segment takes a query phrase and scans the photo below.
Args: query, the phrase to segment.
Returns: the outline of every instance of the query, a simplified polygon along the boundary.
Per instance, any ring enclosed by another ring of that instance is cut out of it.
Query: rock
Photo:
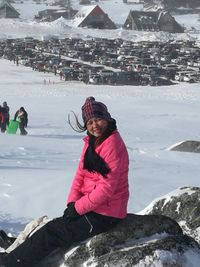
[[[182,228],[185,234],[187,234],[194,238],[200,244],[200,187],[184,187],[174,191],[159,199],[154,201],[140,213],[147,214],[160,214],[168,216],[173,219],[177,221]]]
[[[94,266],[102,267],[121,266],[131,267],[132,266],[150,266],[150,265],[141,265],[150,260],[153,262],[158,260],[161,267],[182,267],[179,262],[183,261],[185,254],[189,249],[194,250],[199,252],[199,261],[200,259],[200,248],[198,243],[192,238],[183,234],[181,227],[179,226],[177,222],[166,216],[160,215],[142,215],[128,214],[127,218],[121,223],[111,230],[105,233],[100,234],[91,238],[65,253],[65,257],[63,266],[69,267]],[[48,260],[48,267],[58,266],[59,265],[52,264]],[[47,266],[47,262],[43,262],[42,266]],[[167,266],[166,263],[166,254],[167,258]]]
[[[200,260],[200,246],[199,242],[200,224],[200,187],[185,187],[172,192],[165,196],[152,202],[148,207],[139,214],[128,214],[127,218],[120,223],[108,232],[97,235],[71,248],[66,251],[62,250],[55,251],[41,262],[37,267],[101,267],[162,267],[198,267]]]
[[[192,248],[196,249],[196,245],[192,239],[187,236],[181,235],[179,236],[169,236],[156,241],[154,238],[148,240],[148,242],[142,241],[144,242],[138,242],[129,243],[129,245],[125,247],[121,247],[121,249],[113,249],[110,253],[104,254],[97,258],[93,258],[93,263],[95,262],[95,266],[102,267],[112,267],[116,266],[120,267],[124,266],[129,267],[138,266],[150,266],[149,263],[159,262],[159,266],[168,267],[179,267],[184,258],[184,255],[188,248]],[[166,255],[171,254],[171,256],[166,259]],[[72,267],[73,265],[66,264],[66,266]],[[93,266],[88,264],[84,266]],[[75,265],[76,266],[82,266],[84,265]],[[155,266],[157,265],[150,265]]]
[[[186,141],[184,141],[174,145],[169,148],[169,150],[176,151],[185,152],[189,152],[200,153],[200,141],[188,140]]]

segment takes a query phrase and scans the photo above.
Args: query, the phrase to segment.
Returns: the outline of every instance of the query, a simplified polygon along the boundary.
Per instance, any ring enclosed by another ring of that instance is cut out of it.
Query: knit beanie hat
[[[83,106],[82,107],[82,117],[85,125],[86,125],[87,121],[94,117],[101,118],[105,120],[110,121],[111,120],[111,116],[107,109],[106,105],[101,102],[97,102],[93,96],[87,98]]]

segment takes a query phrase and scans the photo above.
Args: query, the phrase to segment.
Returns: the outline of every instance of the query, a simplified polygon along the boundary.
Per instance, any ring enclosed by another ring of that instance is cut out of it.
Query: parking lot
[[[30,37],[28,38],[0,40],[0,56],[12,61],[16,64],[23,64],[24,66],[31,67],[34,71],[47,72],[51,72],[67,82],[69,80],[74,80],[90,84],[127,85],[148,85],[153,86],[168,85],[172,85],[178,82],[187,82],[192,83],[200,81],[200,43],[193,41],[176,41],[172,40],[166,43],[146,41],[140,42],[132,42],[119,39],[113,40],[97,38],[80,39],[76,38],[71,38],[59,39],[53,38],[46,41],[41,41]]]

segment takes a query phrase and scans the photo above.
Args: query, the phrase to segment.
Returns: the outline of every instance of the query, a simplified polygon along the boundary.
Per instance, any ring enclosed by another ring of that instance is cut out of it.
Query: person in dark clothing
[[[127,149],[116,127],[116,122],[109,113],[105,104],[95,101],[94,97],[88,97],[82,108],[83,126],[79,123],[76,115],[74,113],[76,120],[76,128],[72,126],[70,122],[71,127],[76,130],[79,128],[79,132],[87,131],[87,135],[84,140],[84,146],[82,151],[81,158],[67,198],[67,207],[64,212],[63,216],[54,219],[43,226],[26,239],[25,241],[9,253],[0,255],[0,266],[7,267],[31,267],[35,266],[45,257],[57,249],[68,249],[72,246],[77,245],[77,243],[100,233],[110,230],[127,216],[127,208],[129,195],[128,186],[128,168],[129,162]]]
[[[28,132],[24,129],[27,127],[28,123],[28,115],[24,108],[25,107],[20,107],[20,109],[15,113],[14,120],[20,121],[19,122],[19,127],[21,136],[22,135],[27,135]]]
[[[10,110],[8,104],[7,106],[7,102],[5,100],[3,103],[2,111],[4,115],[4,131],[5,131],[9,124],[10,117],[9,110]]]
[[[5,130],[5,119],[3,109],[0,105],[0,126],[1,132],[5,132],[6,128]]]

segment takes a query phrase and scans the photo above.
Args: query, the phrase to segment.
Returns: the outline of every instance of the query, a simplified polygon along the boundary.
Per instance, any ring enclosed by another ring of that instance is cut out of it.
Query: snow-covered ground
[[[31,220],[46,214],[51,218],[61,215],[65,207],[65,200],[81,153],[83,134],[79,134],[73,131],[67,123],[68,113],[72,110],[81,115],[81,107],[86,97],[93,95],[97,100],[102,101],[107,105],[112,115],[117,121],[118,128],[127,146],[130,158],[129,182],[130,186],[130,198],[128,211],[136,213],[145,208],[151,201],[183,186],[200,186],[200,175],[199,154],[177,152],[168,150],[169,146],[184,140],[200,140],[200,97],[199,84],[189,84],[183,83],[169,87],[103,86],[86,85],[78,82],[65,82],[60,80],[52,74],[39,73],[23,66],[17,66],[12,62],[0,58],[0,92],[1,96],[0,103],[7,101],[10,108],[11,118],[19,107],[24,106],[29,115],[28,136],[0,134],[0,228],[12,233],[16,234],[23,229],[25,224]],[[73,28],[68,26],[68,22],[62,19],[49,23],[38,23],[32,20],[37,11],[50,7],[43,5],[36,5],[28,1],[20,4],[16,2],[15,6],[22,15],[19,20],[1,19],[0,38],[13,38],[31,36],[42,39],[49,36],[70,37],[82,37],[90,35],[112,38],[122,38],[135,41],[146,40],[190,39],[194,38],[199,39],[200,34],[189,33],[173,35],[162,32],[158,33],[127,31],[120,29],[112,31],[105,31]],[[117,16],[119,21],[125,19],[124,10],[117,0],[101,2],[102,7],[107,5],[109,16]],[[188,30],[193,26],[200,30],[200,23],[194,15],[176,17],[183,24],[189,23]],[[119,3],[118,7],[113,3]],[[46,78],[47,84],[43,83]]]
[[[200,97],[199,84],[190,84],[182,83],[172,86],[155,87],[125,86],[103,86],[87,85],[77,82],[65,82],[60,80],[52,74],[46,74],[33,71],[21,65],[17,67],[14,63],[0,58],[0,92],[1,96],[0,104],[6,100],[10,108],[10,113],[12,118],[19,107],[24,106],[29,115],[28,136],[0,134],[0,228],[16,235],[23,229],[26,223],[45,214],[51,218],[62,215],[65,206],[65,202],[78,162],[82,146],[82,139],[84,135],[74,132],[67,123],[67,117],[71,109],[81,116],[81,107],[87,97],[93,95],[96,99],[105,103],[113,117],[117,120],[118,129],[123,137],[128,149],[130,160],[129,182],[130,190],[130,196],[128,212],[143,212],[151,207],[153,203],[148,206],[152,201],[166,195],[170,198],[171,192],[182,186],[200,186],[200,175],[199,154],[170,151],[169,147],[184,140],[200,140]],[[199,40],[200,23],[196,15],[176,16],[177,21],[183,25],[187,26],[187,32],[183,34],[176,34],[127,31],[119,29],[111,31],[73,28],[68,21],[61,18],[51,23],[38,23],[32,19],[41,10],[55,7],[48,4],[35,4],[31,1],[20,2],[13,4],[21,14],[20,19],[0,19],[0,38],[14,38],[31,36],[42,40],[51,36],[64,37],[82,37],[91,36],[109,38],[121,38],[134,41],[149,40],[155,40],[166,41],[170,39]],[[126,17],[133,5],[125,5],[121,0],[109,0],[107,1],[100,1],[100,5],[116,23],[123,24]],[[193,251],[186,251],[183,267],[197,267],[199,262],[199,254]],[[170,253],[158,252],[158,260],[152,263],[156,267],[162,266],[160,260],[164,258],[167,263],[172,262],[176,256]],[[151,259],[146,258],[145,262],[141,262],[138,266],[147,266]],[[79,8],[78,1],[72,0],[73,8]],[[140,4],[134,7],[140,9]],[[196,30],[190,31],[193,26]]]
[[[129,11],[133,9],[136,10],[142,10],[144,5],[140,4],[135,4],[129,5],[125,4],[122,0],[100,0],[98,3],[94,1],[90,3],[93,5],[99,4],[98,5],[105,11],[103,12],[107,13],[112,20],[119,25],[124,23],[128,15]],[[20,14],[20,18],[22,19],[33,20],[35,16],[38,12],[39,11],[46,9],[56,9],[54,8],[62,9],[61,7],[53,5],[56,2],[50,0],[42,3],[42,1],[36,5],[32,0],[26,0],[22,5],[21,1],[16,1],[13,5],[15,8]],[[76,0],[71,0],[71,7],[76,10],[79,10],[84,5],[80,5],[80,1]],[[119,9],[120,11],[120,16],[119,13]]]
[[[114,39],[121,38],[126,40],[130,40],[135,42],[143,40],[148,41],[161,41],[165,42],[172,39],[178,39],[191,40],[195,39],[199,40],[200,23],[198,14],[181,15],[175,17],[178,22],[186,28],[186,32],[183,34],[174,34],[159,32],[151,33],[153,32],[142,32],[121,29],[120,25],[123,25],[131,9],[132,10],[143,10],[143,4],[135,4],[127,5],[121,0],[101,0],[97,3],[119,27],[115,30],[98,30],[72,27],[72,22],[61,18],[55,21],[49,23],[47,22],[36,22],[33,18],[37,15],[39,11],[46,9],[59,8],[58,6],[53,6],[51,0],[41,3],[35,4],[32,0],[28,0],[21,4],[21,1],[17,1],[12,5],[20,14],[20,19],[1,19],[0,38],[14,38],[30,36],[39,39],[43,39],[51,37],[60,37],[64,38],[69,37],[74,37],[85,38],[86,36],[101,37]],[[78,0],[72,0],[71,5],[74,9],[79,10],[81,7]]]
[[[183,84],[167,87],[101,86],[87,85],[77,82],[63,82],[52,74],[45,74],[33,71],[29,68],[22,66],[17,67],[13,62],[1,59],[0,70],[1,74],[0,87],[2,102],[7,101],[10,107],[11,118],[20,106],[24,106],[29,115],[28,136],[0,134],[0,195],[1,203],[0,212],[1,228],[8,229],[15,232],[21,230],[22,224],[32,219],[46,214],[50,217],[61,215],[65,205],[65,200],[80,156],[83,134],[79,134],[73,131],[67,123],[68,113],[72,110],[80,114],[80,109],[86,97],[92,95],[97,99],[106,103],[112,115],[117,121],[118,127],[124,139],[128,149],[130,158],[130,170],[129,175],[130,191],[129,212],[137,212],[144,208],[154,199],[167,193],[181,186],[199,186],[200,171],[198,154],[174,152],[166,150],[173,144],[183,140],[190,139],[198,140],[200,138],[199,109],[200,97],[198,84],[191,85]],[[48,81],[46,85],[43,83],[44,79]]]

